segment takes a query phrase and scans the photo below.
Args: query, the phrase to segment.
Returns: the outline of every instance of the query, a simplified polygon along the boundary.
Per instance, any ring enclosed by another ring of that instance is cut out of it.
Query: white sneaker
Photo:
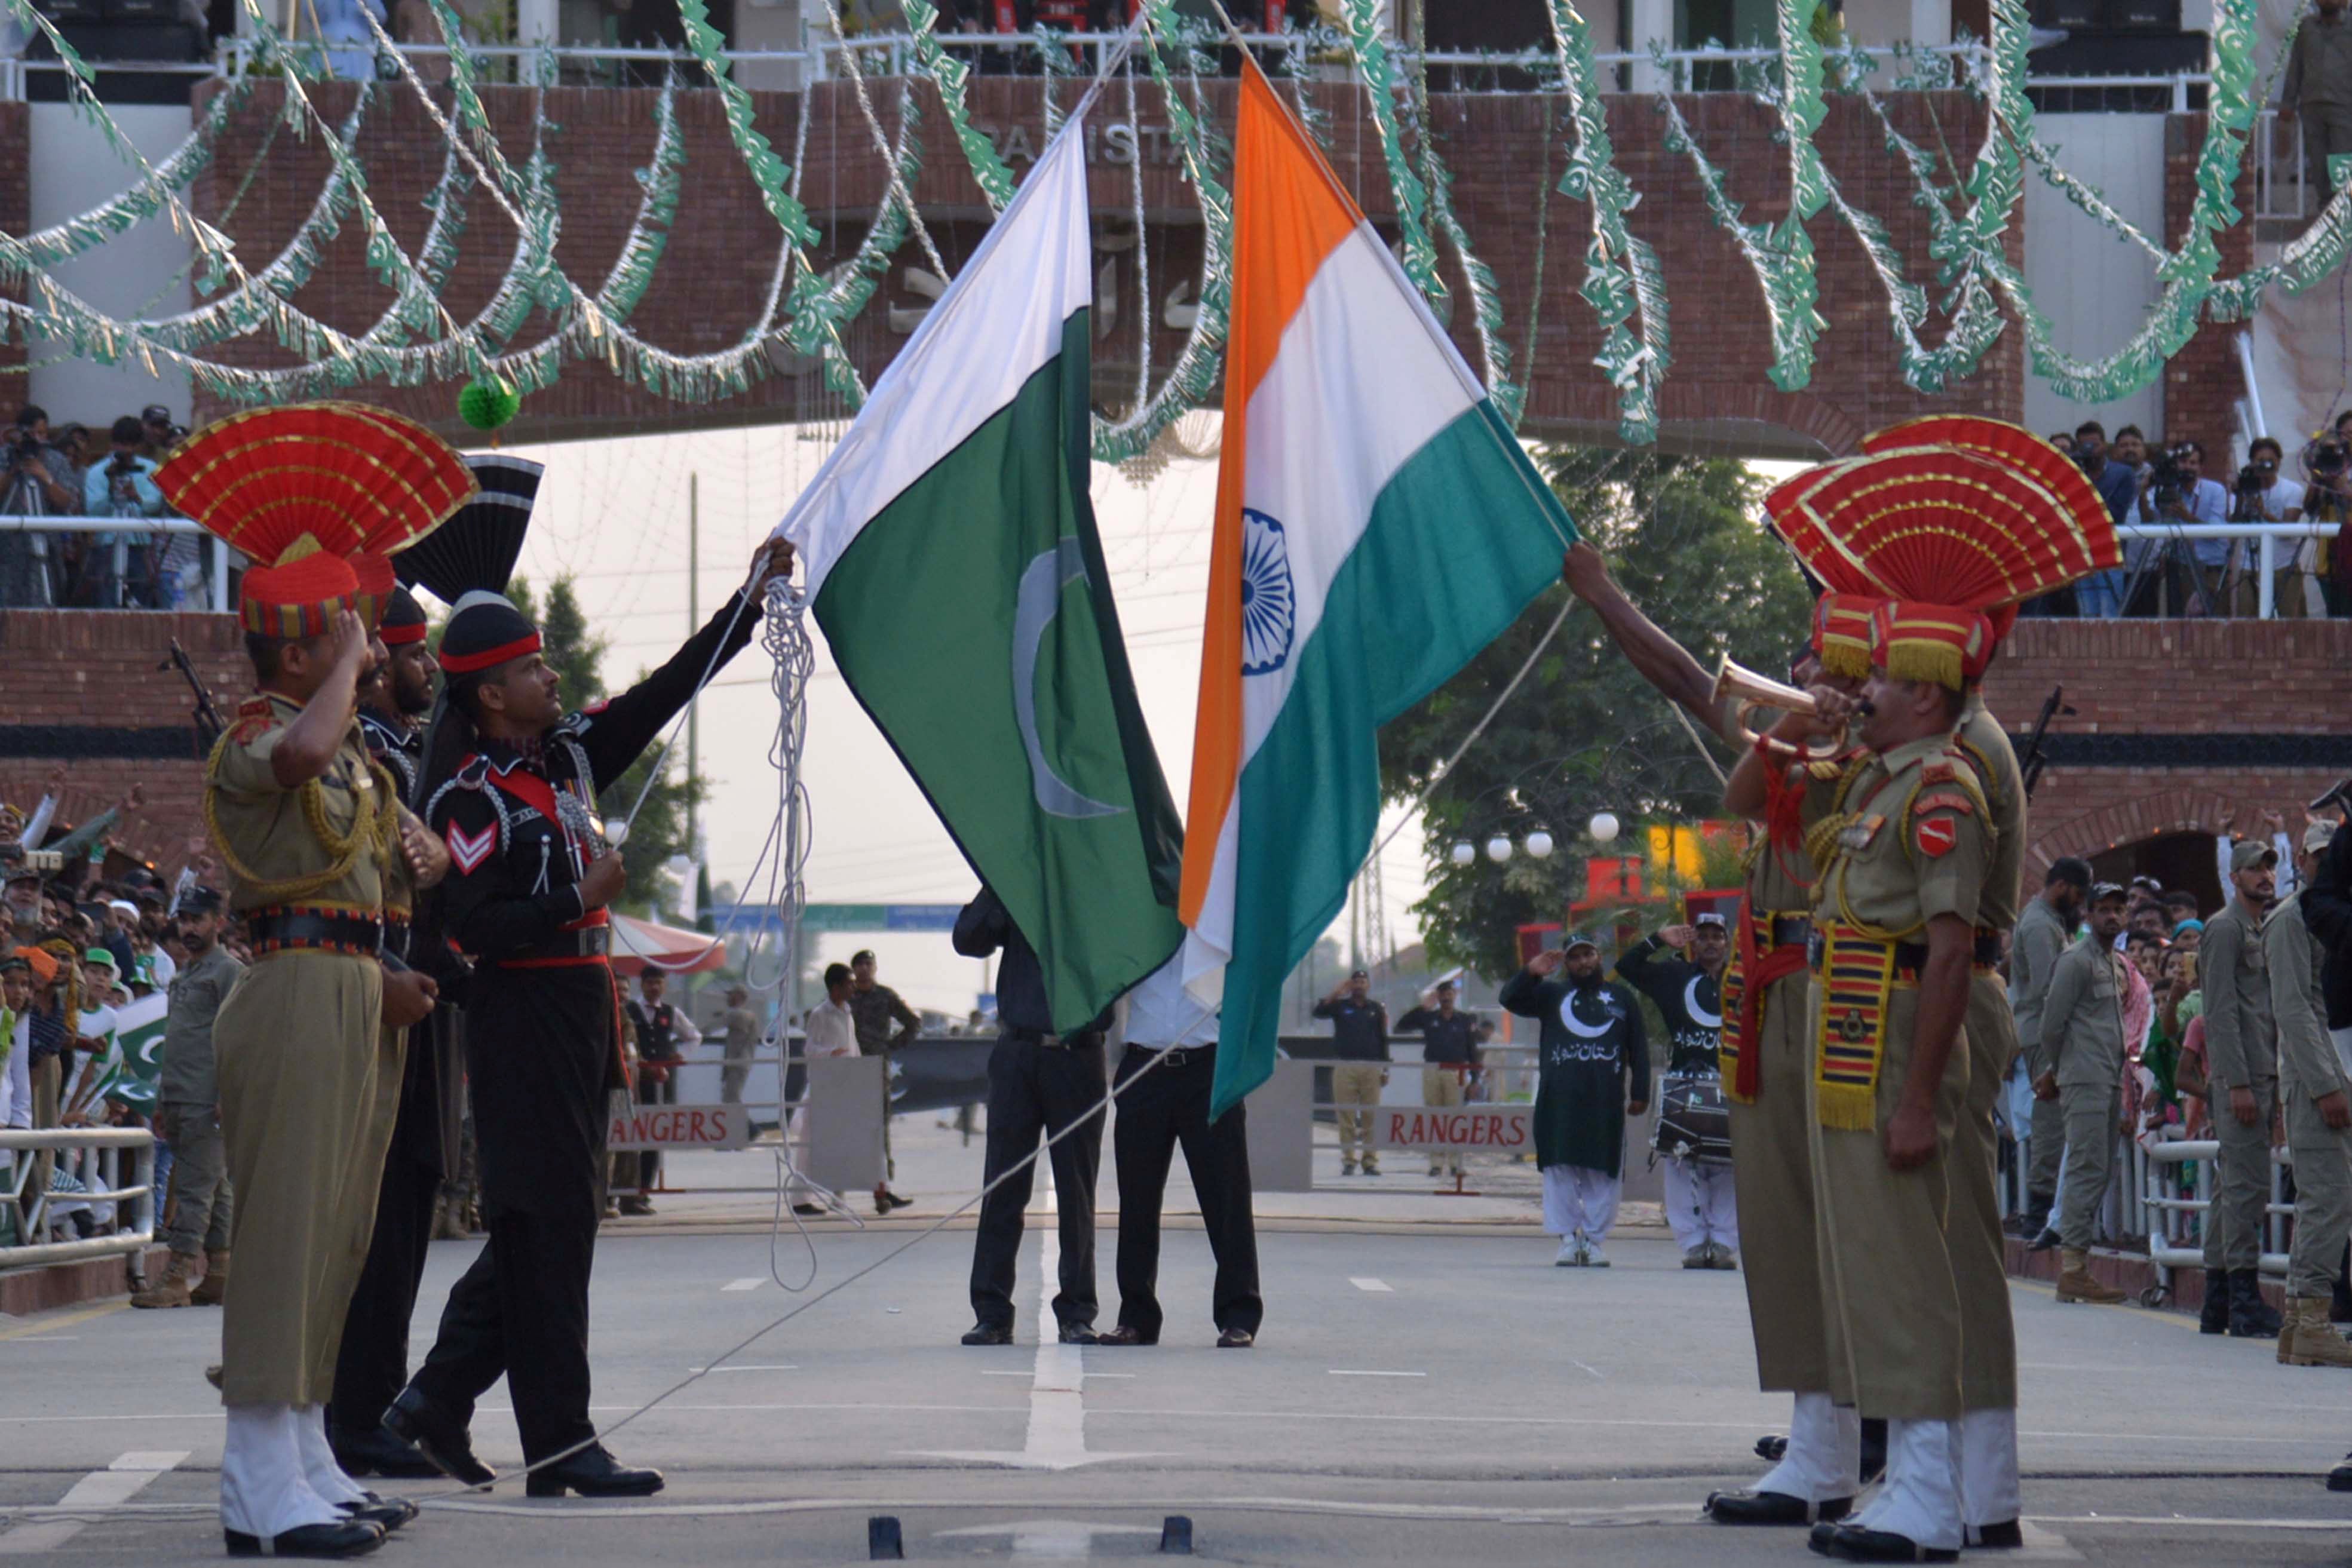
[[[1582,1267],[1585,1260],[1581,1246],[1575,1237],[1562,1239],[1555,1261],[1555,1267]]]
[[[1595,1268],[1607,1268],[1612,1266],[1598,1239],[1588,1239],[1584,1243],[1585,1265]]]

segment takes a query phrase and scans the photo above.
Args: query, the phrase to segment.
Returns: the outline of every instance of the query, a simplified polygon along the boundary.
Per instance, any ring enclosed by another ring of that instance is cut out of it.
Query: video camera
[[[2159,511],[2179,506],[2186,496],[2189,482],[2181,466],[2181,460],[2190,450],[2184,444],[2160,449],[2152,460],[2149,496],[2150,504]]]

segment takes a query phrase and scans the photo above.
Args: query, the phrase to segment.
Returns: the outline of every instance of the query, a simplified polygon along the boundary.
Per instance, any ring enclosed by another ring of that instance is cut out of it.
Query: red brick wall
[[[1781,393],[1766,381],[1770,345],[1758,284],[1731,241],[1709,220],[1688,158],[1666,152],[1661,119],[1648,99],[1616,98],[1608,106],[1618,158],[1643,197],[1630,227],[1656,248],[1665,267],[1674,360],[1661,409],[1668,421],[1709,421],[1712,450],[1736,450],[1742,422],[1763,421],[1842,452],[1870,429],[1936,407],[2018,415],[2023,374],[2017,333],[2005,334],[1974,379],[1933,400],[1901,383],[1885,295],[1856,243],[1831,213],[1812,221],[1825,331],[1810,386]],[[1564,101],[1537,95],[1468,95],[1438,99],[1433,114],[1464,225],[1498,278],[1516,378],[1527,376],[1530,308],[1535,319],[1530,434],[1607,434],[1616,423],[1615,394],[1593,361],[1601,340],[1592,310],[1576,294],[1583,279],[1590,209],[1555,191],[1565,158]],[[728,141],[716,94],[694,90],[678,98],[689,172],[667,252],[633,325],[656,343],[688,353],[729,346],[753,319],[775,255],[775,232]],[[568,88],[549,93],[550,152],[564,214],[558,256],[574,279],[599,280],[617,253],[639,199],[635,175],[652,148],[654,91]],[[571,364],[556,386],[531,398],[511,435],[527,440],[826,413],[810,373],[782,373],[723,405],[670,404],[623,385],[602,366]],[[853,250],[881,189],[881,167],[853,97],[834,83],[812,93],[803,199],[825,232],[820,266]],[[1856,204],[1886,221],[1916,280],[1929,285],[1926,223],[1867,110],[1839,98],[1817,137],[1827,164]],[[1752,224],[1779,216],[1788,200],[1787,158],[1766,111],[1735,94],[1685,99],[1685,114]],[[372,110],[362,139],[373,197],[397,235],[413,249],[428,221],[421,201],[441,169],[440,136],[406,93],[387,93]],[[1169,288],[1198,272],[1197,206],[1147,108],[1141,169],[1151,246],[1155,365],[1165,368],[1183,337],[1158,322]],[[324,152],[282,135],[232,225],[243,253],[267,258],[293,233],[325,178]],[[929,89],[922,87],[927,162],[916,192],[951,268],[978,243],[984,210]],[[390,297],[365,267],[360,225],[349,221],[297,303],[346,331],[365,329]],[[1339,172],[1377,223],[1393,214],[1376,139],[1352,89],[1319,87]],[[512,250],[512,229],[486,193],[470,196],[461,261],[442,298],[460,322],[479,310]],[[278,100],[265,83],[194,193],[197,211],[215,214],[252,162]],[[1097,345],[1099,393],[1110,407],[1124,401],[1134,373],[1137,311],[1131,254],[1118,256],[1121,319]],[[901,270],[923,261],[911,243],[848,339],[869,381],[905,339],[888,331],[886,306],[919,306]],[[1040,80],[986,77],[973,84],[974,119],[1037,141]],[[491,121],[516,163],[527,153],[530,95],[510,88],[488,92]],[[795,94],[756,94],[759,125],[782,154],[791,156],[803,100]],[[1132,208],[1131,167],[1097,161],[1091,178],[1100,222],[1114,224]],[[436,387],[361,392],[450,428],[455,390]],[[1953,145],[1973,145],[1982,132],[1978,106],[1951,94],[1931,107]],[[1476,362],[1467,297],[1451,256],[1444,263],[1458,296],[1452,329]],[[1932,141],[1929,104],[1915,95],[1895,104],[1897,122]],[[226,350],[246,364],[286,364],[284,352],[257,337]],[[1203,84],[1211,120],[1230,123],[1232,84]],[[322,85],[313,95],[330,117],[347,111],[353,89]],[[886,125],[895,126],[899,85],[873,87]],[[520,333],[525,345],[546,335],[543,315]]]
[[[2053,722],[2053,737],[2160,737],[2127,766],[2051,766],[2034,796],[2029,821],[2028,871],[2037,874],[2060,854],[2091,856],[2168,832],[2252,831],[2264,808],[2279,809],[2294,825],[2299,807],[2352,768],[2336,764],[2232,763],[2229,753],[2252,745],[2246,737],[2305,737],[2319,744],[2343,735],[2341,686],[2352,661],[2352,621],[2129,622],[2028,619],[2019,623],[1984,684],[1988,704],[2013,734],[2028,729],[2053,685],[2078,712]]]
[[[175,636],[207,680],[225,715],[252,688],[236,618],[215,614],[12,611],[0,615],[0,724],[6,725],[5,756],[0,756],[0,800],[30,811],[53,768],[67,770],[58,815],[67,821],[85,821],[122,800],[133,782],[143,786],[144,806],[126,816],[115,837],[125,847],[152,859],[170,875],[186,860],[186,840],[202,830],[197,807],[203,764],[194,753],[191,693],[174,671],[158,669]],[[93,731],[144,730],[138,750],[169,744],[158,732],[174,728],[185,737],[184,747],[169,756],[57,756],[58,751],[131,748],[109,745]]]
[[[20,101],[0,102],[0,232],[22,235],[30,230],[30,105]],[[0,401],[13,406],[24,400],[26,385],[21,373],[27,362],[27,350],[14,333],[0,342]],[[22,285],[13,283],[0,289],[0,295],[20,301],[26,298]]]
[[[2233,338],[2251,329],[2248,324],[2203,320],[2194,337],[2168,362],[2163,374],[2165,430],[2147,433],[2151,440],[2198,440],[2206,449],[2205,475],[2227,485],[2233,470],[2229,465],[2230,441],[2235,431],[2234,405],[2245,391]],[[2177,249],[2185,236],[2196,193],[2195,170],[2209,122],[2205,114],[2170,115],[2166,129],[2165,219],[2168,244]],[[2215,236],[2221,258],[2220,277],[2235,277],[2253,264],[2252,225],[2250,217]],[[2252,158],[2243,166],[2235,191],[2237,209],[2247,214],[2254,210]]]

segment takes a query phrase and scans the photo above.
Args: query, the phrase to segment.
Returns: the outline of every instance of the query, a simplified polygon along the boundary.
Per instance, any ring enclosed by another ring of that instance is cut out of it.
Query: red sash
[[[1770,946],[1769,923],[1774,916],[1754,915],[1744,894],[1738,912],[1738,934],[1723,985],[1719,1063],[1727,1098],[1737,1103],[1755,1103],[1760,1085],[1760,1039],[1763,997],[1773,983],[1805,967],[1807,952],[1801,945]]]

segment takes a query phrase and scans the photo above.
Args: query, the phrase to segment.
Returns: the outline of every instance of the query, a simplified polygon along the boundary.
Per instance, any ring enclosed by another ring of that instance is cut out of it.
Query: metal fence
[[[82,1260],[139,1251],[154,1240],[156,1212],[152,1183],[155,1146],[151,1132],[131,1128],[53,1128],[34,1130],[0,1130],[0,1155],[8,1161],[0,1180],[0,1270]],[[61,1191],[58,1176],[68,1178]]]
[[[246,566],[245,559],[194,522],[181,517],[130,518],[62,515],[0,514],[0,551],[8,549],[12,536],[34,535],[44,582],[37,591],[14,602],[0,601],[0,608],[61,608],[231,611],[235,576]],[[47,570],[57,547],[55,535],[94,535],[106,570],[92,580],[104,586],[92,590],[109,601],[87,604],[58,601],[57,579]],[[148,562],[135,562],[131,551],[142,545],[150,548]],[[152,585],[154,602],[129,601]]]

